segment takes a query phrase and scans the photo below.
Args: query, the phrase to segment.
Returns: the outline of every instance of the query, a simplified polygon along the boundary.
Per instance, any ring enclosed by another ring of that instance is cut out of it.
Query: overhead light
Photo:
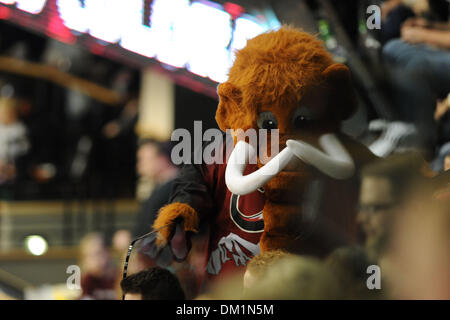
[[[25,238],[25,247],[27,251],[33,255],[38,256],[42,255],[47,252],[48,248],[48,244],[45,238],[39,235],[30,235]]]

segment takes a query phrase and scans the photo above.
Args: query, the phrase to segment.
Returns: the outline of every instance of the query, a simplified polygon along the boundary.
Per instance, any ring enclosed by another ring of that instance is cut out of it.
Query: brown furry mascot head
[[[355,111],[356,103],[350,79],[350,72],[346,66],[333,63],[331,56],[323,47],[322,42],[308,34],[292,28],[284,27],[279,30],[262,34],[248,41],[247,46],[241,50],[237,52],[235,61],[229,73],[228,81],[220,85],[218,91],[220,101],[216,116],[217,121],[221,129],[257,128],[257,117],[260,112],[270,111],[278,115],[278,128],[281,134],[290,134],[297,129],[294,125],[293,118],[296,109],[303,106],[311,109],[320,116],[319,121],[314,127],[321,130],[325,129],[330,130],[335,129],[341,120],[348,118]]]

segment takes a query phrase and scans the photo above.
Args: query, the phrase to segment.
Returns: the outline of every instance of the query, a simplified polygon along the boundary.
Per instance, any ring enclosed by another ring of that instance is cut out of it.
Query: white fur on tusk
[[[254,172],[245,176],[243,174],[246,166],[249,162],[249,159],[256,159],[256,152],[252,146],[243,141],[239,141],[234,148],[228,160],[225,175],[225,181],[228,188],[233,194],[242,195],[248,194],[263,186],[271,179],[284,169],[294,155],[290,151],[287,147],[279,153],[266,164]]]
[[[295,140],[289,140],[285,143],[291,151],[299,158],[308,164],[315,167],[320,171],[329,176],[336,179],[347,179],[353,176],[355,170],[355,166],[352,158],[336,136],[333,134],[323,134],[319,140],[319,145],[323,148],[324,152],[304,142]]]

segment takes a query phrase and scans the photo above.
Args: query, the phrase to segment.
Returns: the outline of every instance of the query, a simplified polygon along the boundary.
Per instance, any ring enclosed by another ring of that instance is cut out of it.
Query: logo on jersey
[[[259,243],[255,244],[243,239],[234,233],[230,233],[229,235],[220,239],[216,250],[212,251],[207,266],[207,272],[212,275],[218,275],[222,269],[223,265],[232,259],[236,267],[245,266],[247,262],[251,260],[252,257],[260,253]]]
[[[262,210],[255,214],[251,215],[247,215],[242,212],[239,208],[239,203],[240,195],[232,194],[230,202],[230,216],[233,222],[242,230],[246,232],[252,233],[256,233],[263,232],[264,229],[263,212]],[[261,193],[263,191],[257,190]]]

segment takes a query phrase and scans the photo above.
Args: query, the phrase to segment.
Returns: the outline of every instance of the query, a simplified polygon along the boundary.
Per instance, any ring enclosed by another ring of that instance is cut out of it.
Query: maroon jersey
[[[243,268],[252,257],[260,252],[259,245],[259,240],[264,228],[264,224],[262,215],[265,199],[261,190],[242,196],[232,194],[225,185],[225,174],[226,164],[217,166],[218,174],[218,178],[216,182],[216,191],[214,195],[214,200],[218,205],[214,215],[213,222],[210,226],[210,233],[208,251],[207,271],[209,275],[216,275],[236,271],[236,268]],[[247,166],[245,174],[249,173],[254,169],[249,166]]]

